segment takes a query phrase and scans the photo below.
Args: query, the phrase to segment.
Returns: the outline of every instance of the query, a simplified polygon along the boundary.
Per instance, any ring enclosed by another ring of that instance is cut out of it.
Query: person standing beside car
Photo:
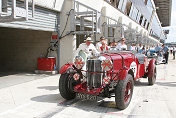
[[[145,48],[143,45],[142,49],[139,50],[138,53],[143,54],[145,54],[146,53]]]
[[[156,45],[155,50],[158,56],[162,56],[161,53],[162,48],[158,45],[160,44],[157,44],[157,47]]]
[[[170,50],[171,55],[173,51],[173,47],[171,45]]]
[[[173,46],[173,60],[175,60],[175,46]]]
[[[165,59],[165,64],[167,64],[168,63],[169,51],[168,47],[163,44],[162,47],[163,54]]]

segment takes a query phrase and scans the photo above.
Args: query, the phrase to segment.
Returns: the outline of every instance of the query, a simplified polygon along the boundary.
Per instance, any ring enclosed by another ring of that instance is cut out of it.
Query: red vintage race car
[[[115,101],[118,109],[125,109],[130,103],[132,97],[134,85],[134,81],[142,77],[148,77],[148,81],[149,85],[153,85],[155,83],[156,77],[156,70],[155,59],[151,59],[148,63],[147,57],[144,55],[129,51],[115,52],[111,52],[101,54],[98,56],[93,56],[88,58],[83,55],[76,56],[75,59],[74,63],[69,63],[64,65],[59,71],[61,75],[60,78],[59,83],[59,87],[60,93],[62,97],[68,100],[76,98],[81,99],[92,100],[96,100],[98,96],[99,97],[106,97],[110,98],[114,93],[115,95]]]

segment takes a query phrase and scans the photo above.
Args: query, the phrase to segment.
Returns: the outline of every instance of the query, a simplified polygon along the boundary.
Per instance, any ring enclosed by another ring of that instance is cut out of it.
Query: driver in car
[[[88,56],[99,54],[99,53],[95,47],[92,43],[93,42],[91,38],[89,36],[85,41],[85,43],[80,44],[77,50],[76,51],[76,55],[78,55],[78,53],[82,50],[85,54],[86,52],[87,57]]]

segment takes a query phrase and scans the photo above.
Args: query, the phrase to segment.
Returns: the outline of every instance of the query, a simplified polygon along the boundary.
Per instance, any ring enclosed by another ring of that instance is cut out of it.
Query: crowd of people
[[[107,41],[104,36],[100,37],[99,43],[98,41],[96,44],[96,46],[93,45],[93,41],[90,37],[86,38],[85,43],[80,44],[76,52],[77,52],[77,55],[81,49],[83,51],[89,56],[93,54],[94,55],[99,54],[105,52],[107,52],[109,50],[119,50],[119,51],[123,50],[127,50],[127,45],[125,43],[126,39],[125,38],[121,38],[120,42],[118,43],[114,41],[108,44]],[[161,47],[158,43],[155,48],[154,46],[151,47],[145,47],[143,44],[143,47],[140,43],[137,47],[135,43],[132,43],[128,50],[133,51],[135,51],[142,54],[147,54],[148,51],[153,50],[154,50],[156,54],[157,52],[157,55],[161,56],[163,55],[166,65],[168,62],[169,52],[169,48],[163,44]],[[172,54],[173,52],[173,59],[175,59],[175,48],[173,45],[171,52]]]
[[[83,51],[89,56],[93,53],[95,56],[95,54],[99,54],[105,52],[107,52],[109,50],[127,50],[127,45],[125,43],[126,38],[125,40],[125,38],[121,38],[121,41],[118,43],[114,41],[115,42],[112,42],[108,45],[107,41],[104,36],[100,37],[100,41],[96,43],[96,46],[93,45],[93,41],[90,37],[86,38],[85,43],[80,44],[76,52],[77,52],[77,55],[81,49]]]

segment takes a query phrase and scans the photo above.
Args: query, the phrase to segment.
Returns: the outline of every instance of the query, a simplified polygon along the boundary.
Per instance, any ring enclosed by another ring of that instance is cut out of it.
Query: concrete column
[[[122,17],[119,17],[118,20],[118,25],[119,25],[115,30],[115,41],[117,42],[122,38],[120,37],[124,37],[124,30],[123,32],[122,27],[119,26],[122,24]]]
[[[68,61],[68,63],[73,62],[74,54],[74,53],[76,49],[76,39],[75,35],[71,35],[71,34],[65,37],[60,40],[60,67],[67,63]],[[62,10],[60,16],[60,26],[61,28],[60,33],[62,33],[64,29],[65,28],[65,30],[63,34],[64,35],[68,33],[69,31],[70,33],[70,25],[72,25],[74,24],[70,21],[72,20],[68,20],[67,26],[65,27],[67,19],[69,11],[74,8],[74,1],[72,0],[65,0],[63,6],[62,5]]]
[[[101,36],[105,36],[105,29],[106,19],[105,15],[106,17],[106,7],[102,7],[101,12],[101,24],[100,22],[101,26],[101,30],[100,28],[101,32],[100,34],[96,34],[96,42],[99,41],[99,40]]]

